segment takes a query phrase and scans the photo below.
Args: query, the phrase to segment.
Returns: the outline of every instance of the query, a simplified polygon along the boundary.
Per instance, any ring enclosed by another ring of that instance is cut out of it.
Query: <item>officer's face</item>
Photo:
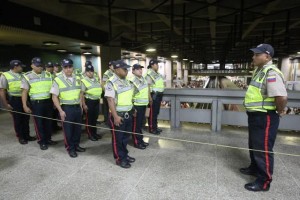
[[[117,68],[116,70],[115,68],[115,73],[121,78],[123,79],[126,78],[126,77],[128,73],[128,72],[127,68]]]
[[[65,66],[64,68],[63,66],[63,71],[66,76],[71,77],[73,72],[73,66]]]
[[[142,68],[138,68],[138,69],[133,70],[133,74],[134,74],[139,77],[143,76],[142,75]]]
[[[158,70],[158,64],[153,64],[152,67],[153,70],[156,71]]]
[[[34,72],[38,74],[42,73],[42,72],[44,69],[42,65],[39,65],[37,66],[33,64],[31,66]]]
[[[47,71],[51,73],[53,73],[54,69],[53,67],[47,67],[46,70]]]
[[[55,66],[54,67],[54,72],[57,73],[59,72],[59,67]]]
[[[263,66],[271,60],[271,59],[270,55],[263,53],[254,53],[252,58],[253,60],[254,67],[255,66],[261,67]]]
[[[23,70],[22,66],[20,65],[15,67],[15,72],[17,73],[21,73]]]
[[[94,77],[94,72],[92,71],[87,71],[86,74],[87,77],[92,78]]]

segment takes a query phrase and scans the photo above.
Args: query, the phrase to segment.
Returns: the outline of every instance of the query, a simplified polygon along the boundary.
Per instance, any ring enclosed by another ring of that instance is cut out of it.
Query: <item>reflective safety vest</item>
[[[119,112],[124,112],[129,111],[132,109],[133,105],[132,101],[133,97],[133,87],[128,80],[124,79],[125,80],[120,79],[117,75],[113,75],[108,81],[112,83],[113,86],[116,93],[117,99],[116,111]]]
[[[151,85],[151,91],[158,92],[163,92],[164,90],[164,82],[163,78],[160,74],[156,72],[152,69],[148,69],[147,74],[153,81],[154,83],[155,84]]]
[[[261,89],[265,80],[267,77],[269,71],[272,70],[276,71],[282,78],[283,80],[283,75],[281,71],[274,65],[269,65],[263,68],[256,74],[257,69],[255,70],[253,74],[254,74],[251,81],[245,96],[244,103],[245,108],[249,111],[255,111],[266,112],[269,110],[276,110],[275,102],[275,98],[273,97],[263,97],[261,93]]]
[[[113,71],[109,69],[110,70],[106,70],[103,76],[104,76],[104,75],[108,77],[109,80],[114,74],[114,72]]]
[[[50,94],[50,90],[52,86],[52,80],[53,82],[52,75],[48,72],[43,71],[41,74],[37,75],[39,77],[30,77],[29,74],[33,73],[32,71],[24,74],[24,77],[27,81],[30,87],[29,90],[29,95],[31,100],[36,100],[49,99],[51,95]]]
[[[67,80],[65,78],[63,74],[61,74],[55,78],[55,82],[58,84],[59,90],[59,96],[60,104],[64,104],[71,105],[80,104],[80,99],[81,85],[81,81],[79,76],[77,76],[73,75],[73,83],[71,83]]]
[[[101,98],[102,90],[101,84],[99,83],[98,79],[94,78],[94,80],[92,80],[86,76],[81,80],[84,85],[85,85],[86,89],[85,94],[85,98],[92,99],[92,100],[96,100]]]
[[[6,71],[8,72],[4,72],[3,74],[7,80],[8,84],[7,93],[8,91],[9,96],[12,96],[21,97],[22,92],[21,87],[21,82],[22,74],[20,73],[21,74],[14,73],[10,71]]]
[[[133,76],[130,81],[131,81],[133,85],[137,88],[138,92],[138,93],[135,94],[133,98],[134,105],[142,106],[147,105],[148,105],[149,101],[149,91],[148,84],[145,78],[144,77],[138,78],[137,76]]]

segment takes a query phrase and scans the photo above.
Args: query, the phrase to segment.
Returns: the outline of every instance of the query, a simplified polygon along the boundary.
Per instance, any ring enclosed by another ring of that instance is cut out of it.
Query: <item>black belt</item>
[[[250,115],[262,115],[273,114],[277,113],[276,110],[267,110],[267,112],[261,112],[257,111],[251,112],[247,111],[247,114]]]
[[[80,107],[80,104],[62,104],[63,107]]]
[[[158,92],[152,91],[151,94],[163,95],[163,92]]]
[[[131,116],[133,115],[134,111],[134,109],[132,109],[132,110],[124,112],[117,112],[118,116],[123,117],[126,119],[127,119]]]
[[[44,103],[51,102],[51,99],[50,98],[48,99],[34,100],[30,100],[30,102],[35,104],[36,103]]]

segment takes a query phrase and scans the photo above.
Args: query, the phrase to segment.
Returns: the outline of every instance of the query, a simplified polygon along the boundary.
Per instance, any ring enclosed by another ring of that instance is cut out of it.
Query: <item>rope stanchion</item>
[[[120,132],[127,133],[132,135],[133,134],[146,136],[150,138],[154,138],[167,140],[181,142],[189,143],[194,144],[198,144],[212,146],[224,148],[240,150],[253,151],[258,152],[271,153],[275,155],[283,155],[287,156],[300,157],[300,154],[296,154],[279,152],[270,152],[262,150],[252,149],[247,148],[239,147],[234,146],[211,143],[196,141],[181,139],[167,137],[150,134],[144,134],[146,133],[140,134],[142,133],[136,133],[127,131],[117,130]],[[37,117],[41,118],[55,121],[62,122],[62,120],[36,115],[11,110],[2,108],[0,108],[0,110],[6,111],[8,112],[12,112],[20,114],[28,115],[33,117]],[[112,129],[104,127],[95,126],[83,124],[84,123],[79,123],[68,121],[63,121],[64,123],[68,123],[77,125],[86,126],[99,129],[107,130],[111,131]]]

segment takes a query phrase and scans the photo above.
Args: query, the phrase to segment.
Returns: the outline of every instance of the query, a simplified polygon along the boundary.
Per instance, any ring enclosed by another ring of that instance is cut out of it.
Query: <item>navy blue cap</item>
[[[53,66],[55,67],[59,67],[61,65],[58,63],[54,63]]]
[[[31,62],[33,65],[38,66],[42,66],[43,65],[42,61],[40,57],[34,57]]]
[[[109,61],[108,66],[114,65],[113,64],[114,61]]]
[[[148,68],[151,68],[151,65],[156,64],[160,63],[159,62],[159,61],[155,59],[151,59],[149,62]]]
[[[89,65],[93,66],[91,61],[86,61],[85,63],[85,67],[87,67]]]
[[[255,48],[250,49],[252,52],[257,53],[264,53],[270,55],[272,58],[274,55],[274,51],[273,47],[269,44],[260,44]]]
[[[134,64],[133,66],[133,70],[143,68],[145,68],[139,64]]]
[[[65,58],[67,59],[63,59],[61,63],[62,67],[71,66],[73,66],[73,61],[71,59]]]
[[[47,68],[55,67],[54,66],[52,62],[48,62],[46,65],[46,69]]]
[[[114,67],[114,69],[119,68],[127,68],[125,69],[132,67],[128,65],[122,60],[116,60],[118,61],[113,61],[112,64]]]
[[[85,69],[86,73],[88,71],[94,72],[94,67],[91,65],[87,65]]]
[[[22,65],[24,64],[19,60],[11,60],[10,63],[10,67],[13,68],[16,66],[26,67],[24,66],[26,65]]]

